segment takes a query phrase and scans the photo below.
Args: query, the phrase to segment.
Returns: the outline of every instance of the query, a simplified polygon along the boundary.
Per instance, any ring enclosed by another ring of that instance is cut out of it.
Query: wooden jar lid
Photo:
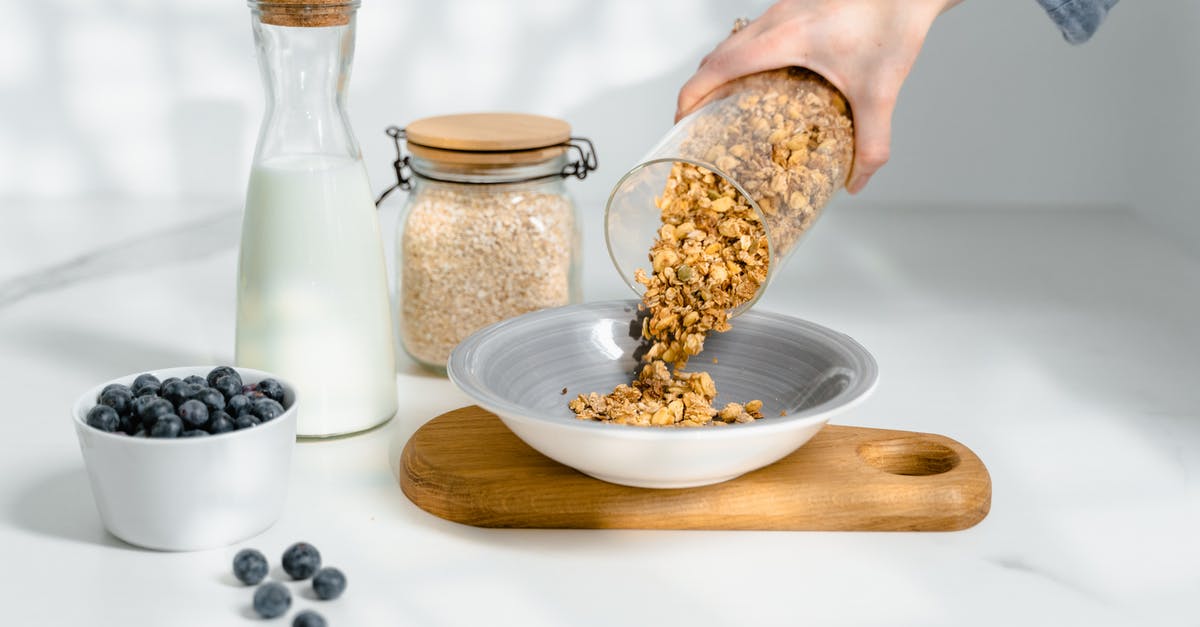
[[[467,113],[423,118],[408,125],[405,131],[410,151],[418,157],[449,163],[475,165],[496,165],[530,163],[547,160],[563,153],[564,145],[571,137],[571,126],[563,120],[540,115],[513,113]]]
[[[359,0],[262,0],[252,5],[259,11],[261,21],[266,24],[295,27],[319,27],[340,26],[348,24],[351,17],[360,4]]]

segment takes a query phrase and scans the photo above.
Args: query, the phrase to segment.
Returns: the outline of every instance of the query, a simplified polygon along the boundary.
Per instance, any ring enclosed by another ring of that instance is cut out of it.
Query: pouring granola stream
[[[632,275],[642,290],[640,370],[630,384],[620,384],[609,394],[580,394],[568,404],[579,419],[643,426],[701,426],[751,422],[762,417],[760,399],[716,407],[717,388],[709,373],[684,371],[689,359],[701,352],[708,333],[727,331],[738,309],[754,302],[772,275],[848,175],[853,154],[852,118],[842,94],[817,74],[797,67],[750,75],[726,86],[698,111],[680,122],[657,148],[617,186],[609,206],[608,226],[614,225],[614,205],[623,211],[639,211],[637,202],[618,198],[645,188],[648,166],[671,164],[659,197],[642,199],[640,211],[658,211],[658,225],[645,259]]]

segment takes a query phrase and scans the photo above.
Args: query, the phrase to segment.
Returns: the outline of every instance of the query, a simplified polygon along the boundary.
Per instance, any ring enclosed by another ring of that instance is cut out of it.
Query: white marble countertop
[[[870,210],[846,205],[825,217],[759,306],[804,317],[846,332],[871,349],[881,363],[881,384],[874,398],[840,423],[945,433],[974,449],[988,466],[994,483],[991,514],[974,529],[950,533],[552,531],[475,529],[437,519],[409,503],[396,485],[394,463],[403,440],[425,420],[468,401],[447,382],[410,368],[400,374],[402,410],[388,427],[359,437],[298,445],[286,511],[280,523],[243,545],[258,547],[274,560],[291,541],[310,540],[350,578],[345,598],[317,606],[333,625],[1017,625],[1197,625],[1200,578],[1200,261],[1126,211],[1012,208],[972,211],[917,209]],[[0,207],[0,378],[7,428],[0,442],[0,620],[8,625],[229,625],[246,623],[250,593],[226,575],[234,548],[192,553],[156,553],[133,548],[106,534],[98,520],[67,411],[80,391],[102,380],[154,367],[231,361],[232,354],[235,253],[239,215],[203,204],[63,203]],[[589,299],[626,296],[596,245],[589,242]],[[56,273],[38,271],[73,259]]]

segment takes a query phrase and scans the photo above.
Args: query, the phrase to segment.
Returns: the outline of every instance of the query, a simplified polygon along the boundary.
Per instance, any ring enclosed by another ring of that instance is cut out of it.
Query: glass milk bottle
[[[361,155],[347,119],[345,100],[354,44],[356,2],[313,2],[307,3],[251,2],[253,28],[266,95],[266,109],[248,185],[239,262],[236,346],[237,365],[274,372],[296,385],[301,401],[297,432],[302,437],[327,437],[365,430],[391,419],[397,408],[391,316],[385,268],[377,216]]]

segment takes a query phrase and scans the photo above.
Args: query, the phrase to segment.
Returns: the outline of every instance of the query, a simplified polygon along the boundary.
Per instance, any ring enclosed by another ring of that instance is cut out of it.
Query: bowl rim
[[[498,336],[507,335],[512,326],[530,324],[539,319],[573,309],[601,312],[611,309],[634,312],[639,300],[609,300],[539,310],[496,323],[473,333],[454,348],[447,362],[447,374],[452,383],[483,407],[504,419],[568,429],[587,430],[606,430],[607,434],[640,439],[686,439],[756,437],[801,428],[816,422],[822,422],[865,401],[878,385],[878,364],[868,350],[848,335],[800,318],[779,313],[754,309],[744,312],[738,319],[744,322],[760,318],[785,323],[822,338],[848,355],[858,366],[859,376],[845,391],[830,399],[799,412],[726,427],[700,428],[659,428],[605,423],[591,420],[568,419],[562,416],[537,412],[505,399],[482,385],[478,377],[470,372],[469,361],[479,348]]]
[[[85,429],[96,437],[109,438],[114,441],[136,443],[130,445],[167,446],[202,446],[204,442],[223,441],[242,432],[256,431],[258,433],[265,433],[272,429],[285,428],[277,425],[294,424],[299,400],[299,396],[290,382],[269,372],[255,369],[232,366],[240,375],[250,375],[258,379],[272,378],[279,382],[286,392],[291,392],[292,402],[279,417],[252,429],[237,430],[205,437],[139,438],[117,432],[112,434],[92,427],[86,423],[86,413],[97,404],[100,392],[107,386],[115,383],[130,384],[138,375],[150,373],[159,378],[190,376],[198,373],[202,376],[219,365],[211,366],[186,366],[143,370],[133,374],[124,375],[97,385],[79,396],[72,407],[72,420],[76,427]]]

